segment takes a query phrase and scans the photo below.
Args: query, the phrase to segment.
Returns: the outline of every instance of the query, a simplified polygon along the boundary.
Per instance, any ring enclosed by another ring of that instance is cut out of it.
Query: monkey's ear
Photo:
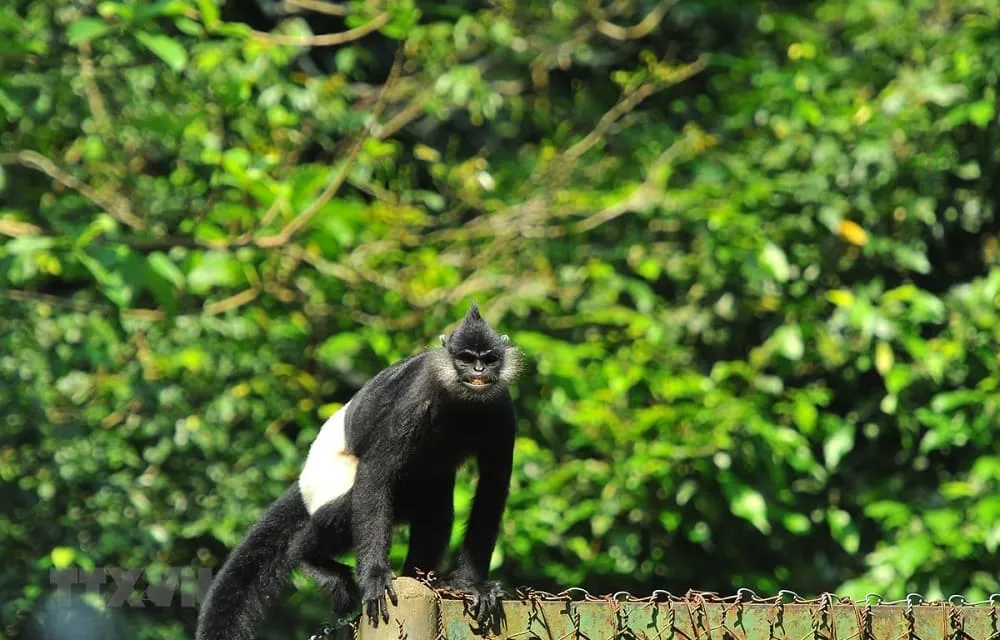
[[[501,342],[506,346],[510,344],[510,339],[508,335],[504,334],[499,338],[501,338]]]
[[[442,333],[439,337],[442,347],[443,347],[447,346],[448,336]]]

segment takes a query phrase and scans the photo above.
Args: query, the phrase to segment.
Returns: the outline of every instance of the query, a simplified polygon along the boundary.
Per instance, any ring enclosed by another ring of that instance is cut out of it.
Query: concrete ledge
[[[393,580],[393,586],[398,597],[398,606],[394,607],[389,602],[390,618],[388,625],[380,621],[378,628],[372,628],[363,614],[360,620],[358,637],[362,640],[434,640],[438,634],[438,600],[434,592],[420,581],[407,577],[400,577]]]

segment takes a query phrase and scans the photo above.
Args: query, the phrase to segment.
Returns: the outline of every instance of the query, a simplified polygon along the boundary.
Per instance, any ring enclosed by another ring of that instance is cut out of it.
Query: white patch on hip
[[[308,513],[312,515],[320,508],[348,492],[353,485],[358,462],[358,458],[347,450],[345,424],[348,402],[324,423],[319,433],[309,449],[305,464],[298,480],[301,493]]]

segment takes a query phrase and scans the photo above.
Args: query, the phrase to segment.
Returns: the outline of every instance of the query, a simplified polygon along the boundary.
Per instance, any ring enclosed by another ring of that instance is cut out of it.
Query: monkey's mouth
[[[481,377],[474,377],[467,381],[462,382],[468,387],[481,389],[487,387],[492,383],[485,378]]]

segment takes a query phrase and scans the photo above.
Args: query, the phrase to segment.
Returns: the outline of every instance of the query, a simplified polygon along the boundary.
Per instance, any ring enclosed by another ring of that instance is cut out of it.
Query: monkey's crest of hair
[[[505,341],[481,316],[477,305],[474,302],[462,322],[448,338],[445,346],[448,352],[454,355],[461,350],[487,351],[493,349],[502,349],[505,345]]]

